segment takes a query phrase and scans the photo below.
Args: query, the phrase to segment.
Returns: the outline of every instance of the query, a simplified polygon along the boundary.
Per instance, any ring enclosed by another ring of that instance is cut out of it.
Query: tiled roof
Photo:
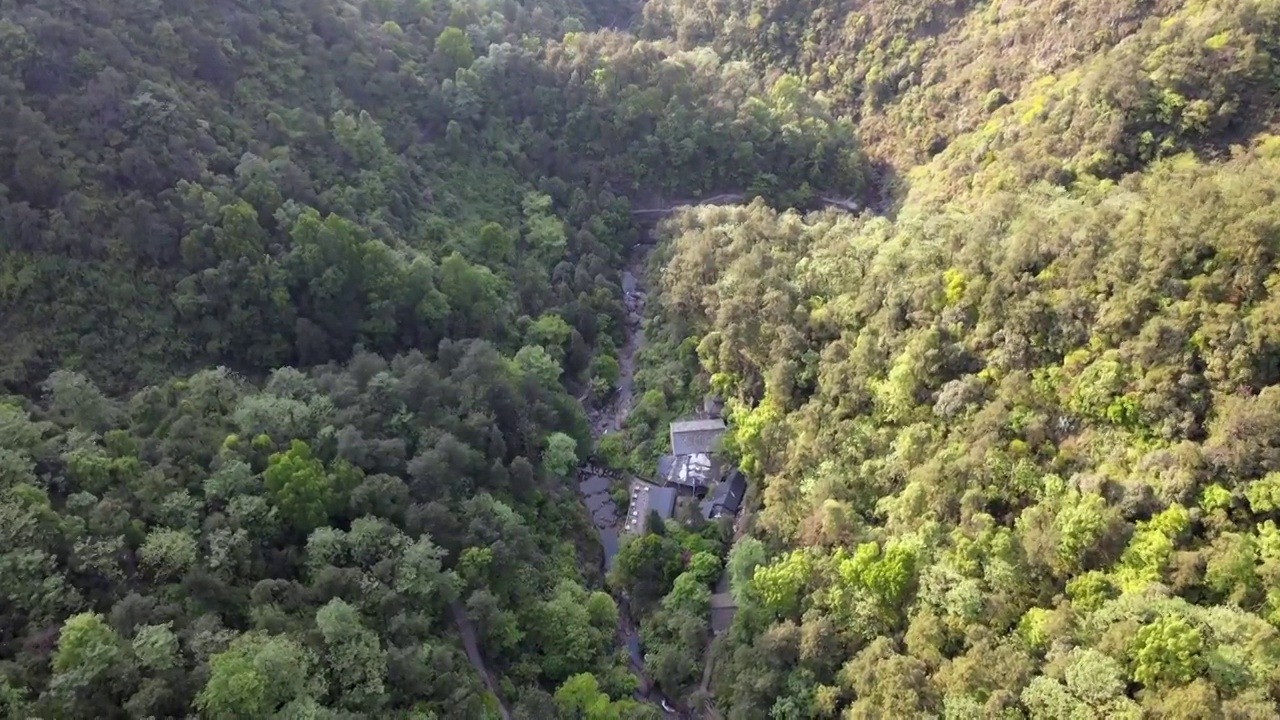
[[[745,478],[739,470],[735,469],[722,481],[714,489],[700,505],[703,515],[707,519],[714,519],[723,515],[736,515],[740,508],[746,489]]]
[[[655,512],[664,519],[670,518],[673,514],[677,491],[673,488],[657,487],[643,482],[637,481],[632,484],[630,491],[631,495],[627,518],[624,525],[624,531],[630,533],[642,532],[647,518],[650,512]]]
[[[670,436],[673,455],[677,456],[701,453],[709,454],[715,451],[719,440],[726,430],[726,425],[722,419],[703,419],[672,422],[670,426]]]
[[[693,488],[706,487],[713,483],[718,475],[717,463],[713,457],[707,454],[692,454],[677,457],[668,473],[664,477],[665,481],[669,483]]]

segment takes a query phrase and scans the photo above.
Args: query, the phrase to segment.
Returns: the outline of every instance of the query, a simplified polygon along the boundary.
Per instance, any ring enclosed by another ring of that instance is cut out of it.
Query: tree
[[[490,268],[495,269],[510,262],[515,250],[515,245],[510,233],[497,223],[490,222],[481,227],[478,237],[478,246],[477,253]]]
[[[184,531],[161,528],[148,533],[146,540],[138,552],[141,563],[158,581],[170,580],[179,577],[196,563],[199,549],[196,539]]]
[[[617,470],[624,468],[626,455],[623,435],[619,433],[609,433],[599,437],[593,457],[594,461],[605,467]]]
[[[1189,682],[1197,673],[1202,662],[1200,656],[1204,643],[1200,631],[1181,617],[1174,615],[1164,615],[1139,629],[1133,638],[1129,651],[1133,679],[1147,686],[1159,687]]]
[[[810,555],[803,551],[795,551],[769,564],[757,566],[754,570],[750,584],[752,596],[758,597],[763,607],[780,616],[787,617],[797,615],[801,609],[801,602],[804,591],[810,584],[814,567]]]
[[[209,679],[195,700],[195,706],[204,714],[212,718],[266,717],[293,703],[300,705],[323,694],[323,685],[311,676],[314,659],[302,646],[289,638],[258,633],[250,633],[234,638],[226,650],[212,656],[209,661]]]
[[[740,605],[746,605],[751,600],[753,591],[752,580],[757,567],[765,564],[768,560],[764,545],[758,538],[746,537],[736,542],[730,551],[727,566],[730,578],[730,588],[736,602]]]
[[[124,651],[120,639],[102,615],[94,613],[81,613],[70,617],[64,622],[59,636],[57,650],[53,656],[52,665],[54,673],[74,677],[78,683],[92,682],[112,670],[122,660]]]
[[[458,69],[470,67],[474,60],[474,55],[470,40],[462,30],[454,27],[446,27],[437,38],[435,44],[435,55],[441,65],[443,75],[452,76]]]
[[[1280,508],[1280,472],[1271,472],[1262,478],[1251,483],[1245,488],[1245,495],[1249,503],[1250,508],[1254,513],[1259,515],[1273,512]]]
[[[521,374],[534,379],[540,386],[547,388],[557,388],[563,371],[561,366],[543,347],[536,345],[526,345],[519,350],[515,356],[515,363]]]
[[[548,314],[539,317],[529,328],[526,333],[526,343],[540,345],[558,362],[564,359],[566,347],[572,335],[572,329],[566,321],[558,315]]]
[[[339,706],[354,711],[374,712],[386,702],[384,682],[387,671],[386,657],[375,634],[363,626],[357,611],[341,599],[335,598],[316,612],[316,624],[325,642],[326,652],[324,659],[328,672],[329,685]]]
[[[149,625],[139,628],[132,641],[132,649],[142,666],[154,672],[164,672],[176,667],[178,663],[179,641],[168,623],[161,625]]]
[[[607,607],[571,582],[565,581],[557,587],[555,595],[540,606],[535,615],[536,621],[528,631],[528,636],[540,649],[540,664],[543,676],[555,684],[580,673],[587,672],[606,651],[616,630],[617,616],[616,606],[610,614]]]
[[[397,566],[395,589],[413,600],[420,609],[451,601],[458,592],[458,579],[452,572],[443,570],[443,562],[446,552],[434,544],[429,537],[423,536],[405,548]]]
[[[68,426],[76,426],[89,431],[104,431],[111,424],[115,410],[114,405],[91,380],[80,373],[62,370],[57,370],[52,373],[42,386],[44,390],[49,412],[54,420]]]
[[[543,456],[542,466],[553,476],[562,478],[567,477],[578,464],[578,459],[576,453],[577,443],[566,434],[557,432],[548,436]]]
[[[597,355],[592,361],[590,372],[593,392],[600,397],[606,396],[614,390],[620,376],[620,367],[617,359],[610,355]]]
[[[557,705],[563,712],[572,717],[580,717],[586,720],[615,720],[620,716],[608,696],[601,692],[595,676],[589,673],[580,673],[567,679],[557,690],[554,697]]]
[[[299,531],[305,533],[323,524],[338,501],[337,488],[319,460],[312,457],[311,450],[307,443],[300,440],[293,440],[288,451],[272,455],[269,459],[269,466],[263,474],[264,484],[273,502],[279,509],[283,517]]]
[[[879,637],[855,656],[842,671],[842,676],[858,697],[851,709],[855,716],[863,714],[905,717],[930,712],[936,707],[938,700],[936,691],[929,680],[926,667],[919,660],[898,654],[888,638]]]
[[[654,601],[667,593],[680,569],[680,549],[677,543],[671,538],[653,534],[646,534],[633,537],[624,542],[616,555],[610,578],[614,587],[625,589],[636,603]]]

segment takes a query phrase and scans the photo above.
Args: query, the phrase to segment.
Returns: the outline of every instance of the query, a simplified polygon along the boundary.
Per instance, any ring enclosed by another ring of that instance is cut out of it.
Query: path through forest
[[[460,602],[450,602],[450,610],[459,632],[464,649],[469,661],[481,676],[484,682],[496,700],[502,720],[511,720],[511,715],[500,692],[500,686],[487,668],[479,649],[475,629]]]

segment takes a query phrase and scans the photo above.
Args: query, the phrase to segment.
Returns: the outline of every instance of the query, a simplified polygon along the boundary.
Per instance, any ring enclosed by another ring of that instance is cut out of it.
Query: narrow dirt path
[[[474,627],[461,604],[456,601],[450,604],[450,610],[460,635],[465,652],[471,664],[480,674],[485,684],[498,702],[499,710],[502,720],[511,720],[511,714],[501,694],[497,681],[487,668],[479,649],[477,637]]]

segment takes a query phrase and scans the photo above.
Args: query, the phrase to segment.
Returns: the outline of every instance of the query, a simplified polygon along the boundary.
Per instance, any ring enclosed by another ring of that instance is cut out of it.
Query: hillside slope
[[[1270,2],[757,3],[651,1],[644,10],[648,29],[792,73],[854,117],[865,145],[897,185],[886,215],[780,213],[764,205],[692,210],[669,221],[653,280],[661,289],[650,336],[668,355],[638,376],[652,408],[679,409],[710,388],[729,397],[734,431],[726,447],[752,478],[753,513],[727,564],[740,608],[732,632],[717,641],[712,700],[729,717],[1272,717],[1280,697],[1280,545],[1277,540],[1280,439],[1273,430],[1280,385],[1276,354],[1280,174],[1274,67],[1280,5]],[[679,379],[692,368],[703,373],[695,384]]]
[[[0,214],[5,226],[0,296],[14,310],[0,320],[11,347],[0,366],[0,383],[26,391],[57,366],[79,369],[116,390],[216,362],[256,373],[289,363],[309,365],[347,357],[355,344],[384,353],[435,345],[441,338],[484,337],[518,347],[520,318],[556,312],[575,328],[585,349],[596,344],[600,317],[622,318],[616,286],[618,258],[632,231],[625,196],[633,191],[712,192],[726,185],[788,195],[805,184],[858,187],[862,165],[848,126],[796,91],[774,90],[757,75],[711,55],[613,34],[564,34],[583,23],[559,9],[461,5],[356,6],[333,2],[243,8],[208,6],[152,15],[136,8],[94,9],[68,4],[15,3],[3,20],[5,104],[0,109]],[[578,375],[590,358],[580,349],[566,369]]]
[[[619,606],[601,587],[599,552],[572,482],[593,448],[578,393],[611,391],[624,321],[619,259],[637,237],[630,196],[696,197],[729,189],[799,204],[821,191],[858,192],[865,166],[850,125],[796,87],[710,53],[588,28],[613,21],[611,4],[476,2],[83,3],[0,0],[0,491],[0,717],[416,718],[570,718],[585,712],[638,720],[661,712],[632,698],[638,684],[616,642]]]
[[[707,43],[730,55],[797,74],[811,90],[828,94],[840,109],[854,114],[869,151],[902,171],[923,163],[968,133],[982,131],[958,153],[980,159],[988,152],[1014,147],[1030,156],[1027,170],[1110,175],[1139,167],[1145,161],[1189,147],[1218,146],[1272,123],[1276,102],[1271,60],[1280,8],[1269,0],[1219,1],[1131,0],[1105,3],[1044,0],[883,2],[879,0],[649,0],[644,10],[645,26],[654,35],[670,35],[691,46]],[[1064,162],[1058,167],[1037,167],[1045,152]],[[1017,109],[992,116],[995,110],[1016,99]]]

